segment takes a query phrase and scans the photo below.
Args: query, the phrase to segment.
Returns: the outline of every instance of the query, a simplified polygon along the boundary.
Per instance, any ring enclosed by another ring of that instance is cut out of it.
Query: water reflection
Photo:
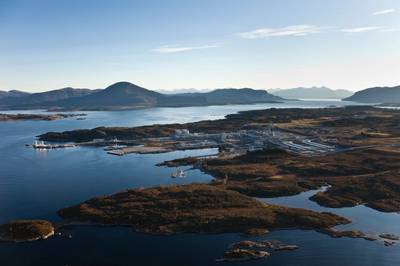
[[[325,188],[318,190],[312,190],[288,197],[268,198],[260,198],[260,200],[268,203],[300,208],[304,208],[321,212],[331,212],[348,218],[353,222],[350,224],[338,226],[339,229],[347,230],[354,229],[362,230],[367,233],[386,233],[384,232],[400,234],[400,213],[386,213],[378,211],[362,205],[354,207],[338,208],[328,208],[320,206],[315,202],[308,199],[319,191],[323,191]]]

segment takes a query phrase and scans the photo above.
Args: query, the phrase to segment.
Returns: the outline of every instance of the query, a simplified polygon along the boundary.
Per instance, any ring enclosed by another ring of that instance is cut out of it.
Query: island
[[[271,255],[267,251],[263,251],[250,249],[232,249],[234,250],[229,250],[225,252],[223,258],[216,260],[219,261],[236,262],[243,261],[256,260],[264,258],[269,256]]]
[[[311,189],[328,188],[310,198],[323,206],[337,208],[354,206],[362,204],[380,211],[389,212],[400,212],[400,126],[400,111],[370,106],[350,106],[341,108],[291,109],[272,109],[248,111],[230,115],[223,119],[181,124],[174,124],[133,127],[102,127],[61,132],[49,132],[38,136],[42,141],[74,142],[78,145],[88,145],[105,146],[109,154],[122,155],[130,153],[150,153],[189,149],[218,148],[218,153],[212,156],[184,158],[162,163],[168,166],[190,165],[212,175],[217,180],[211,184],[217,187],[224,187],[252,197],[270,197],[294,195]]]
[[[330,228],[336,225],[350,223],[347,219],[331,213],[320,213],[303,209],[291,208],[268,204],[234,191],[206,184],[192,184],[188,185],[181,185],[128,190],[112,195],[93,198],[77,205],[59,210],[58,215],[72,223],[82,223],[113,225],[129,225],[134,227],[136,231],[159,234],[192,233],[242,233],[254,228],[271,229],[291,228],[314,229]]]
[[[0,225],[0,241],[17,242],[26,242],[39,240],[48,238],[54,234],[54,229],[53,225],[49,222],[44,220],[16,220],[10,222],[6,224]]]
[[[75,117],[80,120],[85,116],[87,115],[82,113],[76,114],[65,114],[61,113],[53,114],[8,114],[0,113],[0,121],[12,121],[31,120],[35,120],[50,121],[68,118]]]
[[[292,229],[313,230],[337,238],[345,237],[350,238],[358,238],[370,241],[380,241],[386,246],[394,245],[400,240],[399,236],[389,234],[371,235],[358,230],[340,231],[335,226],[351,223],[348,219],[329,212],[317,212],[300,208],[292,208],[265,203],[254,198],[232,190],[226,187],[215,186],[211,184],[190,184],[186,185],[175,185],[125,190],[116,194],[96,197],[73,206],[61,209],[57,212],[63,219],[59,226],[89,225],[102,226],[130,226],[137,232],[150,234],[169,235],[181,233],[241,233],[245,235],[260,236],[267,234],[272,230]],[[284,244],[277,240],[250,241],[246,240],[237,243],[233,243],[218,261],[242,261],[265,258],[270,255],[268,251],[293,251],[299,249],[297,245]]]
[[[230,262],[243,261],[256,260],[266,258],[270,256],[272,251],[293,251],[299,248],[297,245],[290,245],[284,244],[277,240],[271,240],[255,241],[245,240],[240,242],[234,243],[224,252],[223,257],[216,261],[225,261]]]

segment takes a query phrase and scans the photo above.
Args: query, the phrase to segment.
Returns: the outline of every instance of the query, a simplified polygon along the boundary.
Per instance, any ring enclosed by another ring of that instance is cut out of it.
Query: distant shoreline
[[[87,115],[82,113],[78,114],[8,114],[0,113],[0,122],[14,121],[29,120],[53,121],[56,120],[74,117],[77,117],[77,119],[84,119],[83,117]]]
[[[3,111],[16,111],[21,110],[19,111],[36,110],[43,110],[49,112],[65,112],[88,111],[123,111],[138,110],[158,108],[175,108],[198,107],[204,107],[219,106],[242,105],[266,104],[270,103],[271,104],[281,104],[287,101],[301,101],[299,100],[286,100],[284,101],[263,101],[247,103],[229,103],[219,104],[187,105],[171,105],[149,106],[143,106],[139,107],[137,106],[129,106],[109,107],[103,108],[97,107],[99,108],[84,108],[86,107],[78,108],[50,108],[42,106],[29,107],[23,108],[24,107],[6,108],[0,108],[0,112]]]

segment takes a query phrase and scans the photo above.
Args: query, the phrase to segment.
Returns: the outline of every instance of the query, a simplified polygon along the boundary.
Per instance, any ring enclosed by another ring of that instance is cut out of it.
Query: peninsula
[[[113,154],[123,155],[130,152],[142,152],[147,149],[151,152],[165,152],[175,150],[196,149],[214,147],[219,149],[218,155],[211,158],[185,158],[164,163],[175,167],[181,164],[193,165],[215,177],[214,186],[222,186],[249,196],[268,197],[292,195],[329,184],[328,189],[315,195],[311,199],[324,206],[333,207],[347,207],[362,204],[380,211],[393,212],[400,210],[400,156],[400,127],[400,111],[366,106],[354,106],[341,108],[305,109],[272,109],[241,112],[237,114],[228,115],[225,119],[182,124],[159,125],[128,128],[103,127],[92,129],[61,132],[48,132],[38,137],[45,141],[64,141],[82,143],[86,145],[111,145],[118,139],[117,143],[127,147],[115,149]],[[129,146],[143,144],[143,146],[134,146],[130,151]]]

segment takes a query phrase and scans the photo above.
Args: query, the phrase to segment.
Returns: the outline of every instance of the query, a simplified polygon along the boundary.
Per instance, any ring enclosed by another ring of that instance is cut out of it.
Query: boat
[[[178,170],[172,173],[171,176],[173,178],[182,178],[186,177],[186,174],[182,169],[178,169]]]
[[[53,146],[46,144],[42,141],[35,140],[34,144],[32,144],[32,147],[36,149],[48,149],[53,148],[51,147]]]
[[[35,141],[31,146],[35,149],[44,150],[49,149],[64,148],[75,147],[76,145],[72,143],[62,144],[53,144],[55,145],[50,144],[46,144],[42,141],[35,140]],[[27,146],[29,146],[28,144]]]

